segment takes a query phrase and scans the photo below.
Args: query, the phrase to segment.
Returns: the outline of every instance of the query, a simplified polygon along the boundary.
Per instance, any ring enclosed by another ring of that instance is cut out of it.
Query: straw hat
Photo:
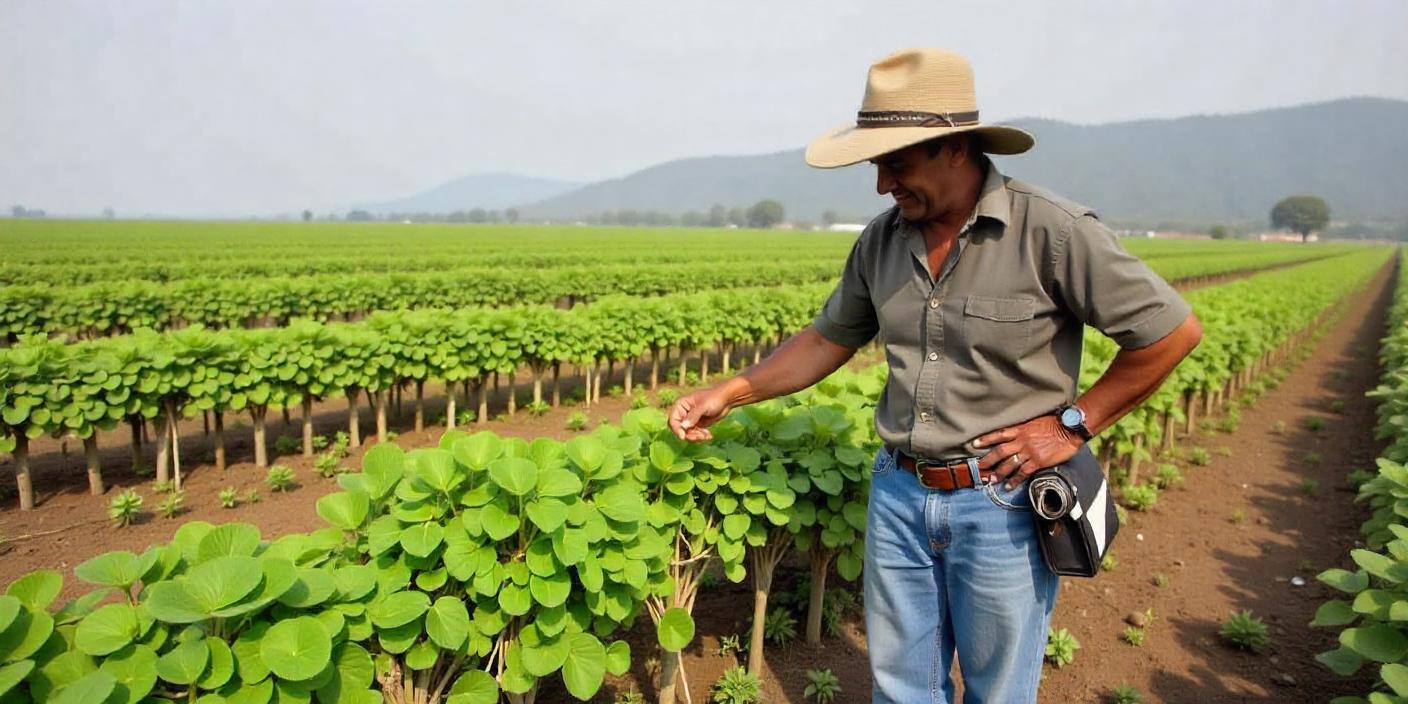
[[[814,140],[805,151],[808,165],[821,168],[833,168],[854,164],[940,136],[970,132],[980,136],[979,145],[983,151],[998,154],[1017,154],[1029,150],[1035,144],[1032,135],[1020,129],[1002,125],[985,125],[979,121],[972,70],[968,61],[955,53],[940,49],[908,49],[885,57],[870,67],[863,102],[855,124],[844,125]]]

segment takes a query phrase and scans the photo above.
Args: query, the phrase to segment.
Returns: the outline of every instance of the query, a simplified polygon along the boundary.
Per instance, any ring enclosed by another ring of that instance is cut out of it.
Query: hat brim
[[[958,133],[974,133],[981,136],[981,148],[983,152],[1007,155],[1024,153],[1034,145],[1034,137],[1022,129],[1001,125],[968,125],[952,127],[860,127],[850,124],[832,130],[811,142],[805,152],[806,163],[816,168],[836,168],[864,162],[885,154],[935,138]]]

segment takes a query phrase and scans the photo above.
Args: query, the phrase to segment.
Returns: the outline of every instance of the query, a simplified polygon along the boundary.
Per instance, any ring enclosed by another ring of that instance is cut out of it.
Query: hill
[[[425,212],[442,213],[477,208],[500,209],[553,197],[580,187],[579,183],[500,173],[485,173],[465,176],[420,193],[398,199],[354,206],[356,208],[379,214],[398,212]]]

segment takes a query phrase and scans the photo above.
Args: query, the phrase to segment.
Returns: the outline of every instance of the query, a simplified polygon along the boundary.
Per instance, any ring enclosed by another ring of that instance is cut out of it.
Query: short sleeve
[[[1053,273],[1060,298],[1078,318],[1114,340],[1121,348],[1134,349],[1148,346],[1168,335],[1191,314],[1191,307],[1176,291],[1141,260],[1125,251],[1109,228],[1090,214],[1075,219],[1059,239],[1054,259]]]
[[[863,236],[858,239],[848,258],[840,281],[814,320],[812,325],[826,339],[843,347],[859,348],[875,337],[879,330],[878,321],[871,298],[862,260],[862,242],[866,241]]]

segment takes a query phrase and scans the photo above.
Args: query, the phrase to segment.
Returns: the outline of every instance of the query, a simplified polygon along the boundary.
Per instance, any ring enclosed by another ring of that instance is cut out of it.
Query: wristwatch
[[[1057,413],[1060,424],[1065,428],[1075,433],[1085,440],[1091,440],[1092,434],[1086,423],[1086,417],[1084,411],[1074,404],[1068,404],[1058,409]]]

